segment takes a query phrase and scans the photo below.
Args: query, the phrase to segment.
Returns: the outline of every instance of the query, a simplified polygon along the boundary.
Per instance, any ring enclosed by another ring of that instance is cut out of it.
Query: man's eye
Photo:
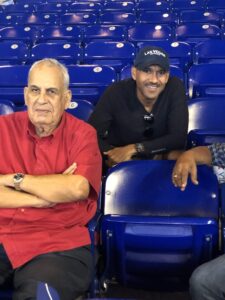
[[[33,93],[37,93],[39,90],[36,88],[31,88],[31,90]]]
[[[55,90],[49,90],[46,92],[50,95],[52,95],[56,94],[56,91]]]
[[[166,72],[164,70],[160,70],[159,72],[158,70],[158,73],[160,76],[165,75]]]

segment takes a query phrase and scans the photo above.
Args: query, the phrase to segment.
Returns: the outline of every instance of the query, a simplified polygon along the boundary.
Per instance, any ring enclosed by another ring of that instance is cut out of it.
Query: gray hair
[[[35,67],[40,65],[44,63],[48,64],[49,65],[54,66],[58,68],[59,68],[62,73],[64,81],[64,85],[65,89],[68,89],[69,87],[69,77],[68,70],[65,65],[64,65],[57,60],[56,59],[48,58],[44,58],[44,59],[34,62],[31,67],[28,74],[28,80],[29,82],[30,75],[32,71]]]

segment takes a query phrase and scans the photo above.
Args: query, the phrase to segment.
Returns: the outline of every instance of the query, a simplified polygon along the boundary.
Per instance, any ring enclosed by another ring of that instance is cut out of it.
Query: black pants
[[[36,292],[38,283],[43,282],[47,283],[57,291],[60,297],[60,300],[73,300],[86,292],[90,284],[93,273],[93,260],[91,252],[91,247],[87,246],[61,252],[55,252],[41,255],[36,257],[24,265],[14,270],[13,270],[2,245],[0,245],[0,285],[7,281],[13,275],[13,288],[14,286],[13,300],[36,300]]]

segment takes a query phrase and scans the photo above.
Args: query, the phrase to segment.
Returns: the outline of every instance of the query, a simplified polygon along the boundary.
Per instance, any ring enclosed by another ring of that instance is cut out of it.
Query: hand
[[[187,183],[188,177],[190,174],[191,180],[192,182],[197,185],[198,184],[197,175],[197,167],[196,162],[193,155],[191,151],[186,151],[180,156],[175,165],[172,174],[172,181],[175,187],[179,187],[183,192],[185,190]]]
[[[77,164],[75,162],[65,170],[62,174],[67,175],[72,175],[76,169],[77,168]]]
[[[121,162],[131,160],[132,156],[136,153],[135,145],[134,144],[130,144],[132,145],[129,145],[121,147],[116,147],[106,152],[103,153],[106,155],[108,155],[109,161],[112,164],[120,163]]]

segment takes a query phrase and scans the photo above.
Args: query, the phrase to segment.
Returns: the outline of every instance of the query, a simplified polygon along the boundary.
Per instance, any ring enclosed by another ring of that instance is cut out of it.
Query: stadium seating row
[[[94,1],[61,1],[57,2],[56,0],[52,1],[40,1],[34,0],[30,1],[24,0],[19,0],[15,6],[19,8],[22,4],[26,4],[28,9],[30,4],[31,8],[35,3],[35,6],[39,8],[43,7],[42,3],[45,5],[49,5],[49,9],[54,10],[56,6],[57,11],[70,9],[70,5],[71,7],[77,10],[94,11],[99,12],[103,10],[121,10],[130,12],[136,10],[140,11],[143,10],[160,11],[164,10],[178,12],[176,11],[187,10],[215,9],[219,11],[224,11],[224,5],[223,0],[213,0],[199,1],[184,0],[168,1],[164,0],[158,1],[142,1],[144,0],[136,1],[131,0],[127,1],[109,1],[104,0]],[[7,10],[11,11],[12,8],[6,9]]]
[[[224,15],[213,11],[181,11],[178,15],[164,11],[146,11],[144,10],[137,14],[130,12],[113,11],[105,12],[99,15],[89,11],[83,12],[75,10],[72,12],[67,13],[54,11],[42,12],[35,12],[31,13],[27,12],[16,12],[12,13],[4,11],[5,12],[0,12],[0,25],[47,25],[45,24],[54,25],[78,25],[103,24],[121,24],[130,26],[139,23],[146,23],[159,25],[160,24],[166,24],[172,27],[184,24],[195,23],[199,23],[216,25],[219,27],[224,27],[225,18]]]

